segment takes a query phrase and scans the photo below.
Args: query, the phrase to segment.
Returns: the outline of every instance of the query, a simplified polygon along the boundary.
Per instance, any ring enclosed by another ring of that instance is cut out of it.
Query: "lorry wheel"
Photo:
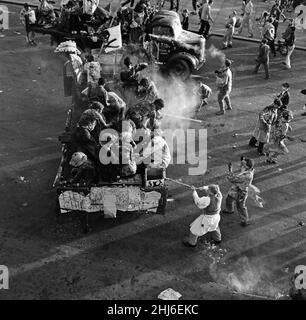
[[[183,80],[185,80],[190,77],[191,73],[191,67],[189,63],[186,60],[182,59],[178,59],[171,62],[168,67],[169,72],[171,76],[178,77],[182,79]]]

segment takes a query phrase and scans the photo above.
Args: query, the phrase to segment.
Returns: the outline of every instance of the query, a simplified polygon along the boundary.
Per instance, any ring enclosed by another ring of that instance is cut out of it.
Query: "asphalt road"
[[[247,133],[252,131],[258,111],[271,102],[283,82],[289,82],[291,86],[291,108],[295,115],[291,136],[306,138],[306,118],[301,115],[305,98],[298,92],[305,87],[306,67],[304,52],[294,51],[292,58],[292,67],[290,71],[283,69],[281,57],[271,58],[271,79],[266,81],[262,72],[255,76],[251,74],[258,45],[236,40],[232,49],[225,52],[233,61],[234,86],[232,96],[233,110],[224,116],[216,117],[217,106],[213,72],[219,65],[219,60],[211,57],[200,72],[215,91],[207,108],[200,116],[204,123],[196,126],[208,129],[208,170],[204,176],[187,176],[188,165],[174,165],[169,167],[168,176],[195,185],[212,182],[219,184],[224,196],[230,185],[224,180],[227,162],[237,163],[241,155],[253,157],[256,162],[255,184],[260,188],[266,203],[262,210],[248,203],[253,224],[246,228],[240,227],[238,216],[222,216],[220,225],[223,237],[221,248],[212,248],[201,241],[197,249],[189,249],[182,246],[182,239],[188,232],[188,226],[200,213],[193,203],[190,190],[169,183],[169,194],[174,201],[168,202],[166,216],[153,215],[124,214],[113,220],[94,217],[91,222],[95,229],[88,235],[82,234],[80,220],[74,216],[67,216],[63,224],[57,224],[55,217],[55,204],[56,196],[52,184],[60,158],[60,145],[56,138],[63,129],[66,111],[70,103],[69,99],[63,97],[62,60],[54,54],[47,37],[38,37],[38,47],[26,47],[24,36],[15,33],[23,30],[14,20],[12,28],[1,41],[0,62],[0,193],[0,265],[8,265],[10,272],[10,289],[0,291],[0,299],[155,299],[162,290],[170,287],[182,294],[182,299],[255,299],[250,294],[275,298],[287,294],[294,268],[300,264],[306,265],[305,241],[306,227],[298,224],[301,220],[306,223],[305,200],[306,179],[305,144],[298,139],[287,143],[291,153],[279,158],[279,164],[271,166],[266,165],[264,157],[260,157],[247,146],[248,135],[233,137],[234,133]],[[220,39],[211,38],[207,45],[220,47]],[[233,290],[241,290],[249,294],[236,294]]]

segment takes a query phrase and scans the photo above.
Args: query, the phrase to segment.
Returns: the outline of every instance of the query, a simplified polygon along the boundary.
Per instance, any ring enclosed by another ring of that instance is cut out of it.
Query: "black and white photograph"
[[[219,300],[261,301],[306,300],[306,0],[0,0],[0,300],[98,300],[103,308],[99,314],[105,319],[134,318],[203,317],[206,313],[203,302]]]

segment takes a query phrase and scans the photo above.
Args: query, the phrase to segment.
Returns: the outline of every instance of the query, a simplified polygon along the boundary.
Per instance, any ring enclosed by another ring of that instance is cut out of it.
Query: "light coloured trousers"
[[[248,26],[248,30],[249,34],[253,34],[252,29],[253,25],[252,27],[252,20],[250,15],[246,14],[245,14],[243,18],[243,20],[240,28],[238,32],[239,34],[241,33],[244,26],[246,25]]]
[[[232,45],[232,41],[234,32],[234,28],[228,28],[225,33],[223,40],[224,46],[227,47],[228,45]]]
[[[288,52],[285,58],[285,63],[287,68],[290,69],[291,67],[291,63],[290,58],[295,48],[295,45],[288,47]]]

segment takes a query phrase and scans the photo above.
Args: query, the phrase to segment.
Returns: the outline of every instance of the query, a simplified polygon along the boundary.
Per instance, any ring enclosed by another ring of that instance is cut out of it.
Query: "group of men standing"
[[[265,79],[270,79],[269,67],[270,55],[270,51],[276,58],[275,38],[276,39],[279,20],[283,15],[284,20],[285,18],[280,7],[280,1],[276,0],[274,5],[271,10],[270,14],[267,18],[263,27],[262,32],[262,40],[260,44],[259,49],[258,56],[256,60],[256,65],[253,73],[258,73],[259,67],[263,65],[265,72]],[[287,69],[291,69],[291,61],[290,59],[295,47],[295,28],[293,20],[291,19],[285,31],[282,36],[284,42],[283,44],[287,51],[285,59],[283,63]],[[278,48],[280,51],[280,43]]]

